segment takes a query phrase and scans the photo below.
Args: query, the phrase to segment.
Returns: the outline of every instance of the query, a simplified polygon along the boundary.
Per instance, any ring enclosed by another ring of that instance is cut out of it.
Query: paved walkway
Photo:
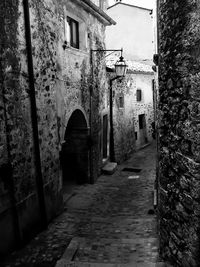
[[[12,254],[8,261],[0,266],[25,266],[54,267],[57,261],[57,267],[71,266],[94,267],[117,267],[125,266],[146,267],[155,266],[158,256],[158,245],[156,223],[156,215],[152,214],[153,206],[153,193],[155,177],[155,146],[150,146],[135,153],[131,159],[119,166],[117,171],[111,176],[102,175],[94,185],[89,185],[81,186],[75,190],[75,194],[66,204],[64,213],[54,220],[47,230],[39,235],[27,246],[22,250]],[[123,168],[130,168],[141,169],[141,172],[132,172]]]

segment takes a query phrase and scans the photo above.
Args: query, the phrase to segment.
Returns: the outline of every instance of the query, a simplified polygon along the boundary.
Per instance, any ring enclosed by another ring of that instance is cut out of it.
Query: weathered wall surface
[[[20,72],[20,63],[18,46],[19,46],[18,34],[19,8],[19,1],[12,1],[6,4],[6,1],[1,1],[1,23],[3,31],[1,35],[1,95],[3,102],[3,108],[2,112],[4,115],[2,119],[1,125],[5,127],[7,138],[2,135],[3,140],[1,164],[3,160],[5,165],[1,165],[1,184],[6,190],[2,191],[0,196],[2,205],[1,206],[1,221],[0,234],[2,242],[0,248],[1,252],[5,251],[10,247],[13,242],[15,230],[18,218],[14,214],[14,210],[15,208],[23,205],[22,200],[33,193],[35,189],[34,173],[34,159],[32,133],[30,118],[30,106],[27,88],[21,87],[21,82],[26,79]],[[36,200],[33,208],[38,205]],[[37,212],[34,217],[37,218]],[[3,152],[7,150],[7,153]],[[32,219],[30,215],[30,220]]]
[[[113,109],[114,117],[114,129],[115,149],[115,153],[117,162],[121,162],[129,157],[134,150],[141,148],[142,145],[144,145],[141,134],[139,128],[139,121],[138,117],[141,113],[145,115],[146,125],[146,131],[148,143],[152,141],[152,129],[151,124],[154,119],[153,105],[152,88],[152,82],[153,74],[143,73],[128,73],[123,81],[114,82],[113,91],[114,89],[114,105]],[[136,91],[139,87],[142,92],[142,99],[139,103],[137,100]],[[121,109],[119,97],[124,97],[124,107]]]
[[[103,58],[104,58],[104,54],[93,52],[92,55],[92,60],[93,72],[92,74],[90,49],[104,49],[105,27],[98,19],[76,5],[73,1],[68,1],[67,5],[65,5],[65,0],[58,8],[59,12],[60,22],[57,29],[58,35],[57,61],[58,71],[55,80],[57,108],[57,112],[59,124],[59,139],[61,144],[64,140],[64,136],[69,118],[75,109],[81,109],[85,116],[88,123],[89,128],[91,123],[92,138],[91,142],[92,146],[92,171],[91,175],[95,181],[100,173],[100,169],[102,162],[102,157],[100,152],[101,134],[101,112],[105,109],[107,109],[105,98],[105,94],[107,94],[107,85],[105,65]],[[79,50],[69,47],[68,46],[64,51],[63,46],[66,36],[65,37],[64,20],[67,16],[71,16],[78,20],[81,27],[81,33],[82,42]]]
[[[159,63],[159,76],[160,110],[159,133],[160,137],[159,178],[160,188],[159,203],[161,254],[164,259],[170,261],[173,266],[200,266],[200,254],[199,250],[200,244],[200,223],[199,219],[200,213],[200,181],[199,176],[200,170],[199,121],[199,111],[200,101],[199,96],[200,78],[200,54],[199,50],[200,36],[199,32],[200,26],[200,1],[166,1],[160,0],[159,13],[159,54],[160,58]]]
[[[99,174],[102,160],[100,155],[101,123],[101,111],[107,108],[104,94],[107,92],[107,83],[104,63],[102,59],[103,55],[94,55],[93,76],[91,75],[90,54],[90,48],[104,48],[104,36],[105,26],[94,16],[89,14],[73,1],[39,0],[30,0],[30,11],[31,29],[36,96],[39,137],[44,192],[48,221],[62,209],[62,181],[59,154],[61,149],[68,121],[74,110],[79,109],[83,112],[89,124],[91,118],[92,130],[93,158],[93,176],[95,180]],[[0,209],[1,215],[0,226],[0,238],[3,242],[0,246],[0,252],[5,252],[14,242],[15,237],[16,221],[12,219],[15,211],[18,215],[19,232],[23,240],[32,235],[40,228],[40,211],[37,193],[36,178],[35,157],[30,100],[24,18],[23,1],[1,1],[0,8],[0,17],[4,32],[0,35],[1,51],[1,80],[0,112],[1,120],[0,125],[1,129],[0,148],[0,168],[5,162],[10,168],[11,172],[0,177]],[[65,18],[69,15],[80,21],[80,31],[82,39],[79,50],[72,48],[67,45],[64,50],[63,45],[66,40]],[[92,83],[92,107],[94,111],[90,118],[90,93]]]

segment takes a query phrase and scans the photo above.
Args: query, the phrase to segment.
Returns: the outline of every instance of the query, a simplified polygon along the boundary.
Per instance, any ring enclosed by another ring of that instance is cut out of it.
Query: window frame
[[[80,49],[79,34],[80,36],[79,29],[79,22],[71,17],[69,16],[67,16],[67,22],[69,26],[70,34],[70,38],[69,43],[70,41],[70,46],[76,49]],[[74,27],[75,28],[75,32],[76,38],[75,36],[76,42],[74,42]]]

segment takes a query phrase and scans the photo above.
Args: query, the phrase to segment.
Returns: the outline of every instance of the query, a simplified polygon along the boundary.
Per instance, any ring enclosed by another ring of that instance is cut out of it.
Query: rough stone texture
[[[52,219],[62,208],[62,181],[59,155],[62,145],[68,121],[74,110],[78,109],[82,111],[89,127],[89,123],[91,118],[93,165],[92,174],[95,181],[99,173],[102,161],[100,152],[101,126],[101,111],[107,108],[104,94],[107,92],[107,85],[105,67],[102,54],[93,54],[93,74],[91,76],[90,49],[104,48],[104,39],[105,25],[93,15],[87,12],[73,1],[39,0],[29,0],[32,44],[38,121],[41,162],[48,221]],[[36,176],[35,159],[29,89],[29,82],[27,66],[27,56],[25,36],[23,1],[4,1],[0,2],[0,18],[3,32],[0,37],[1,60],[0,75],[1,90],[0,95],[0,127],[1,131],[0,144],[0,169],[4,163],[9,165],[11,172],[11,177],[13,188],[9,184],[9,172],[0,177],[0,211],[2,216],[0,222],[0,238],[4,243],[0,249],[1,253],[13,244],[14,233],[12,219],[11,199],[13,207],[17,205],[21,236],[23,240],[33,234],[40,228],[40,218],[36,185],[35,180]],[[66,40],[65,17],[72,14],[81,20],[80,38],[81,42],[79,50],[71,48],[67,45],[64,50],[63,45]],[[90,119],[90,91],[92,91],[92,116]],[[4,233],[8,224],[9,233]]]
[[[200,266],[200,257],[199,248],[200,244],[199,235],[200,226],[199,221],[200,191],[199,174],[200,169],[199,158],[200,153],[199,144],[199,90],[200,82],[199,75],[200,71],[199,64],[200,53],[199,51],[200,1],[168,1],[160,0],[159,13],[159,55],[160,59],[159,66],[159,91],[160,95],[159,128],[160,142],[159,146],[160,150],[159,163],[159,201],[161,254],[163,258],[169,260],[173,266]]]
[[[5,1],[1,1],[0,13],[2,34],[0,38],[1,56],[1,78],[1,96],[3,107],[1,110],[3,115],[1,124],[5,131],[7,138],[3,135],[4,131],[1,131],[1,138],[3,143],[0,162],[1,172],[0,182],[5,190],[1,191],[0,195],[1,211],[2,216],[1,221],[0,234],[1,238],[0,251],[4,252],[10,247],[13,242],[15,217],[13,220],[12,207],[23,200],[27,196],[32,194],[35,186],[33,176],[34,178],[34,159],[33,152],[32,131],[30,121],[30,107],[27,90],[22,86],[20,86],[21,82],[27,78],[20,74],[20,60],[18,54],[18,47],[19,43],[18,36],[19,5],[19,1],[12,1],[8,3]],[[15,199],[12,199],[11,194],[15,193]],[[13,184],[15,185],[13,189]],[[32,219],[30,215],[30,220]]]
[[[127,73],[125,78],[121,81],[114,81],[113,84],[113,118],[114,132],[115,154],[117,162],[121,162],[129,157],[133,151],[142,147],[145,144],[144,137],[139,129],[139,121],[138,116],[141,114],[145,114],[146,126],[146,132],[147,142],[152,142],[152,127],[151,125],[154,120],[153,103],[152,83],[153,75],[152,73],[140,73],[134,72],[132,73]],[[136,97],[136,91],[138,88],[142,90],[142,99],[139,103]],[[121,109],[119,97],[124,97],[124,107]],[[137,141],[136,139],[135,132],[137,132]]]

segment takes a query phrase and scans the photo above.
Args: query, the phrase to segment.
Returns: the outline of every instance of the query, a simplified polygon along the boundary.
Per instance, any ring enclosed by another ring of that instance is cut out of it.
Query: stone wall
[[[160,227],[161,255],[164,259],[169,261],[174,266],[200,266],[200,254],[199,250],[200,246],[200,222],[199,218],[200,214],[200,172],[199,119],[199,111],[200,101],[199,96],[200,78],[200,54],[199,50],[200,36],[199,32],[200,26],[200,1],[168,1],[160,0],[159,9],[159,96],[160,100],[159,105],[159,191],[159,209]]]
[[[47,220],[49,221],[62,210],[62,174],[59,157],[67,126],[71,114],[77,109],[82,111],[92,132],[91,142],[92,148],[92,171],[93,181],[97,179],[102,162],[100,142],[101,138],[101,112],[107,110],[107,103],[105,95],[107,91],[107,84],[103,54],[97,53],[93,55],[93,75],[91,69],[90,49],[104,48],[104,39],[105,25],[93,14],[88,14],[77,1],[35,0],[29,0],[34,74],[36,94],[38,129],[44,194],[47,213]],[[41,221],[40,207],[38,199],[38,190],[36,182],[35,147],[33,136],[29,80],[27,62],[23,1],[0,1],[0,19],[3,26],[3,33],[0,37],[1,60],[0,77],[1,90],[0,101],[0,127],[1,131],[0,144],[0,166],[1,170],[0,185],[0,211],[1,215],[0,226],[0,246],[0,252],[4,253],[14,245],[15,241],[19,242],[31,237],[40,229]],[[67,16],[71,16],[80,22],[80,50],[70,47],[66,41],[66,26],[65,21]]]
[[[154,119],[153,104],[152,84],[153,74],[149,73],[140,73],[134,72],[132,73],[128,73],[123,81],[115,81],[113,85],[114,99],[113,113],[114,119],[113,123],[114,127],[115,152],[116,160],[117,162],[121,162],[129,157],[133,151],[140,148],[144,145],[144,141],[141,133],[139,127],[139,121],[138,116],[144,113],[146,122],[146,132],[147,142],[152,142],[152,127],[151,125]],[[141,101],[137,101],[137,97],[136,92],[139,87],[142,92],[142,97]],[[120,107],[120,97],[124,98],[124,107]]]

